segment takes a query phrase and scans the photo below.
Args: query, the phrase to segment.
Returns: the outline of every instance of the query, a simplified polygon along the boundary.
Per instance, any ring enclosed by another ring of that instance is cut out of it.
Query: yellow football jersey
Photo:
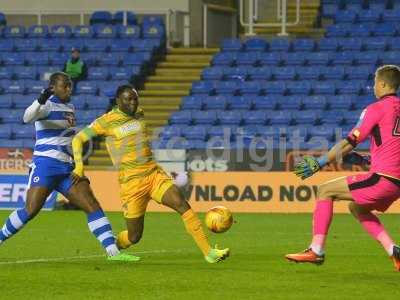
[[[147,132],[144,117],[143,110],[138,109],[137,113],[133,116],[128,115],[116,108],[98,118],[87,127],[92,133],[91,135],[106,136],[106,146],[113,163],[119,170],[119,179],[120,183],[126,182],[133,178],[142,177],[148,175],[158,167],[153,157],[150,145],[150,138]]]

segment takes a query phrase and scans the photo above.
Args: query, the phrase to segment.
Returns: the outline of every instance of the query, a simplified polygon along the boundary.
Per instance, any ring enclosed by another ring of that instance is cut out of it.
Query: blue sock
[[[106,251],[109,256],[113,256],[119,254],[119,251],[116,245],[116,240],[114,235],[110,224],[108,219],[105,215],[103,211],[100,209],[87,215],[88,221],[88,226],[90,230],[100,242],[102,246]]]
[[[12,212],[8,218],[0,231],[0,243],[6,240],[16,233],[28,222],[30,218],[25,208],[17,210],[16,210]]]

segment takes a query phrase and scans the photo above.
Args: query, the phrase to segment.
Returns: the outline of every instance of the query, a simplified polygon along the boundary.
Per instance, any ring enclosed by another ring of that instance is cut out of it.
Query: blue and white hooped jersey
[[[72,139],[75,134],[75,124],[76,124],[73,104],[63,103],[54,95],[49,98],[46,104],[41,106],[41,112],[40,117],[35,121],[36,137],[36,141],[33,156],[36,157],[48,157],[62,162],[71,164],[73,163],[72,152],[70,149]]]

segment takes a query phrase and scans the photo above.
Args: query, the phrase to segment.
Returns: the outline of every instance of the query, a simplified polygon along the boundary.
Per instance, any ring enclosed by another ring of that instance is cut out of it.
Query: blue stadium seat
[[[286,90],[286,86],[284,82],[267,82],[265,85],[265,93],[269,95],[274,94],[281,95],[285,94]]]
[[[164,139],[168,139],[177,137],[181,136],[181,133],[188,130],[186,129],[189,127],[182,125],[184,126],[175,125],[171,125],[169,126],[165,126],[162,131],[161,134],[162,138]]]
[[[91,96],[91,95],[86,97],[86,103],[88,107],[89,110],[101,110],[105,111],[109,105],[109,101],[108,98],[100,96]]]
[[[113,16],[112,23],[115,25],[119,24],[123,24],[124,18],[124,11],[117,11]],[[129,11],[127,11],[126,14],[126,24],[131,25],[135,25],[137,24],[137,20],[136,16],[133,12]]]
[[[50,75],[55,72],[61,70],[63,66],[61,65],[57,66],[40,66],[36,67],[39,79],[44,81],[48,80]]]
[[[47,38],[49,33],[49,29],[47,25],[33,25],[28,28],[28,37],[31,38]]]
[[[53,38],[70,38],[72,35],[72,30],[70,26],[68,25],[55,25],[51,27],[50,32],[50,36]]]
[[[345,37],[347,36],[349,31],[350,31],[350,27],[349,24],[333,24],[335,25],[331,25],[327,26],[326,31],[326,36],[329,37]]]
[[[344,78],[345,74],[345,68],[342,66],[333,66],[329,67],[320,67],[319,70],[322,77],[326,80],[341,80]]]
[[[265,39],[257,38],[250,38],[244,42],[244,46],[246,51],[254,51],[263,52],[268,48],[268,44]]]
[[[330,109],[334,111],[339,110],[348,110],[352,108],[353,102],[352,100],[354,96],[346,95],[337,95],[335,96],[330,96],[326,99],[328,99]]]
[[[7,82],[3,81],[1,83],[5,94],[24,94],[25,90],[25,86],[24,81],[20,81],[14,80],[15,81],[11,81]]]
[[[296,51],[305,51],[303,52],[309,51],[313,51],[315,48],[315,44],[314,40],[310,39],[295,39],[292,44],[293,46],[293,50]]]
[[[84,47],[84,42],[86,39],[90,39],[89,37],[87,38],[80,38],[70,39],[60,40],[62,45],[63,50],[64,52],[68,52],[69,55],[71,51],[74,47],[75,48],[82,50]]]
[[[218,119],[221,125],[238,125],[240,124],[242,120],[242,116],[240,111],[218,111],[217,116]]]
[[[373,10],[364,10],[360,15],[359,13],[358,17],[359,22],[365,22],[376,23],[380,21],[381,17],[381,12]]]
[[[196,81],[194,82],[193,82],[191,90],[192,94],[199,94],[208,95],[213,93],[215,89],[215,85],[214,82],[208,81]]]
[[[387,39],[383,37],[374,37],[372,38],[364,39],[363,41],[365,50],[370,51],[385,51],[387,47]]]
[[[183,136],[189,140],[200,140],[204,141],[206,139],[207,135],[207,126],[203,125],[197,125],[193,126],[190,126],[186,128],[187,129],[181,132],[182,136]]]
[[[281,102],[277,100],[280,99],[278,95],[278,97],[274,95],[275,96],[257,96],[253,98],[254,109],[259,110],[273,110],[277,107],[279,102]]]
[[[362,39],[358,38],[341,38],[343,39],[338,39],[338,42],[340,47],[342,51],[360,51],[362,47]]]
[[[29,138],[31,139],[34,135],[35,137],[35,130],[34,126],[30,125],[15,125],[12,130],[15,138],[18,139],[22,139]]]
[[[195,124],[200,124],[211,125],[215,124],[217,120],[217,116],[216,111],[194,111],[192,114],[192,118]]]
[[[311,90],[311,83],[308,81],[290,81],[292,82],[288,82],[286,86],[290,94],[295,95],[306,95],[310,94]]]
[[[3,52],[5,53],[1,53],[1,60],[2,60],[4,65],[8,66],[23,65],[25,62],[25,58],[24,54],[20,53],[9,53]]]
[[[273,67],[272,69],[271,67],[271,72],[275,79],[278,80],[294,80],[296,76],[296,71],[295,67]]]
[[[12,136],[12,128],[10,124],[4,124],[0,125],[0,138],[3,139],[10,139]]]
[[[368,37],[372,35],[372,32],[375,26],[373,24],[365,23],[367,24],[362,23],[360,24],[355,24],[349,28],[348,33],[349,36],[352,37]]]
[[[51,63],[53,65],[64,65],[70,57],[70,55],[66,53],[50,52],[48,55],[48,59]],[[84,59],[86,63],[90,63],[90,61],[86,59],[87,54],[85,54],[84,56],[83,54],[83,59]]]
[[[0,110],[0,119],[1,119],[3,123],[18,124],[22,124],[23,120],[23,116],[25,109],[14,109],[10,110]]]
[[[345,111],[344,114],[344,118],[347,125],[355,126],[359,120],[359,119],[361,115],[362,111]]]
[[[107,80],[109,76],[108,71],[108,69],[103,67],[91,67],[88,71],[88,79],[91,80]]]
[[[142,22],[145,25],[154,25],[152,24],[160,25],[160,26],[164,24],[164,22],[163,17],[155,15],[147,15],[143,17]]]
[[[125,80],[121,80],[119,81],[115,80],[109,81],[99,81],[98,80],[97,85],[99,89],[99,95],[102,96],[106,96],[110,98],[116,97],[115,96],[116,91],[118,87],[119,86],[125,84],[129,84],[129,83],[126,78]]]
[[[349,65],[353,64],[354,59],[356,55],[352,52],[348,52],[350,51],[346,52],[339,52],[334,54],[332,64],[335,65]]]
[[[288,39],[282,38],[274,38],[270,43],[270,51],[279,51],[286,52],[290,50],[290,42]]]
[[[133,47],[135,52],[152,52],[156,50],[159,46],[158,40],[154,39],[146,39],[142,40],[138,40],[132,44]]]
[[[213,57],[212,62],[212,64],[218,66],[230,66],[235,62],[236,58],[236,53],[218,53]]]
[[[241,81],[243,82],[239,82],[239,86],[240,94],[243,95],[257,95],[262,94],[263,90],[263,87],[261,82],[259,81]]]
[[[221,80],[223,77],[224,76],[223,69],[222,67],[210,67],[203,69],[201,76],[202,79],[205,80]]]
[[[164,38],[165,32],[165,30],[163,26],[155,24],[151,25],[147,25],[149,26],[144,25],[142,28],[142,32],[143,38],[150,39],[155,39],[153,38],[160,39]]]
[[[337,86],[338,93],[341,94],[353,94],[357,95],[361,93],[363,88],[364,84],[365,81],[355,80],[351,80],[353,81],[347,81],[339,82]]]
[[[14,51],[14,39],[0,39],[0,52],[10,52]]]
[[[304,124],[315,125],[317,121],[320,117],[320,115],[318,111],[294,111],[292,115],[294,120],[295,120],[296,124]]]
[[[279,105],[280,109],[285,110],[301,110],[303,105],[303,103],[301,97],[297,96],[285,96],[287,97],[283,97],[279,103]]]
[[[356,56],[356,63],[360,65],[362,64],[371,65],[376,65],[378,61],[379,56],[379,52],[374,52],[368,51],[370,52],[361,52],[357,55]]]
[[[256,65],[258,61],[258,56],[255,54],[257,53],[242,53],[238,55],[236,60],[236,64],[240,66],[246,65],[248,66],[252,66]]]
[[[131,39],[139,39],[141,36],[141,30],[139,26],[133,25],[125,26],[121,25],[117,25],[116,27],[117,33],[120,38]]]
[[[25,28],[22,26],[6,26],[3,31],[4,37],[7,38],[24,38],[25,36]]]
[[[303,102],[304,107],[302,108],[309,110],[322,110],[326,109],[327,105],[327,102],[325,97],[323,96],[307,96],[309,97],[304,97],[302,102]]]
[[[202,102],[206,110],[222,110],[226,109],[227,105],[226,97],[224,96],[209,96],[203,98]]]
[[[229,94],[233,95],[237,93],[238,87],[238,86],[236,82],[228,81],[220,81],[215,83],[215,92],[218,94]]]
[[[36,51],[38,47],[38,45],[36,39],[15,39],[14,42],[14,47],[20,52],[32,51]]]
[[[241,40],[239,39],[223,39],[221,44],[221,48],[223,52],[237,52],[241,51],[243,46]]]
[[[32,80],[25,80],[25,82],[26,92],[29,94],[38,94],[44,89],[48,86],[48,83],[44,81]]]
[[[74,37],[79,38],[91,38],[95,35],[91,26],[81,25],[78,26],[75,26],[73,29],[73,33]]]
[[[347,78],[351,80],[366,80],[371,79],[375,71],[375,66],[352,66],[350,67],[346,67],[345,71],[346,69]]]
[[[245,66],[242,66],[238,67],[234,67],[232,68],[228,67],[222,68],[224,76],[223,77],[227,80],[241,80],[243,81],[247,79],[248,70],[251,69],[257,69],[255,68]]]
[[[383,11],[382,16],[382,20],[385,22],[398,22],[398,21],[400,18],[400,9],[395,9],[391,10],[387,10]]]
[[[321,115],[321,122],[324,124],[330,124],[331,126],[340,125],[344,122],[344,118],[343,115],[346,110],[332,110],[328,111],[323,111]]]
[[[10,67],[0,67],[0,80],[6,79],[11,80],[13,77],[13,72],[14,68]]]
[[[72,103],[74,106],[76,110],[85,110],[86,108],[86,95],[73,95],[72,99]]]
[[[250,76],[251,80],[269,80],[271,77],[271,68],[269,67],[258,67],[254,68],[249,68],[248,71],[248,75]]]
[[[112,14],[108,11],[94,11],[90,18],[90,23],[91,25],[98,24],[112,24],[112,19],[113,21]]]
[[[202,99],[205,97],[201,96],[186,96],[184,97],[183,98],[182,105],[182,109],[185,110],[200,110],[203,108],[203,104]]]
[[[320,66],[319,68],[311,67],[297,66],[296,69],[296,73],[300,80],[318,80],[320,77]]]
[[[109,69],[109,73],[111,77],[111,80],[116,80],[114,81],[121,80],[130,80],[131,77],[139,75],[141,71],[140,68],[141,67],[132,67],[134,68],[128,67],[110,67]]]
[[[98,61],[99,66],[118,66],[122,60],[123,59],[124,65],[141,65],[144,61],[144,57],[143,57],[138,54],[132,54],[128,55],[123,58],[122,54],[124,53],[104,53],[99,56]]]
[[[117,36],[117,32],[112,25],[97,25],[92,29],[94,29],[94,33],[97,39],[98,38],[102,39],[107,38],[112,39],[116,37]]]
[[[292,121],[292,112],[284,111],[276,111],[272,112],[269,112],[267,116],[271,125],[289,125]]]
[[[109,43],[108,40],[96,39],[85,39],[84,42],[84,46],[87,52],[105,52],[109,47]],[[114,42],[113,40],[110,44],[113,44]]]
[[[338,47],[338,43],[337,39],[333,38],[321,38],[318,43],[318,49],[321,51],[337,51]]]
[[[48,53],[44,52],[25,52],[25,59],[29,65],[35,66],[40,65],[49,65],[49,57]]]
[[[314,94],[321,95],[334,95],[336,90],[335,83],[328,81],[320,81],[318,82],[314,82],[312,83],[312,87]]]
[[[310,53],[307,55],[306,56],[306,60],[307,60],[309,65],[327,65],[330,63],[331,59],[331,52],[316,52],[314,53]]]
[[[258,125],[255,127],[257,135],[266,138],[278,138],[284,135],[286,132],[287,127],[286,126],[282,127],[276,126],[266,126]]]
[[[37,39],[37,45],[41,52],[56,52],[60,51],[62,47],[61,40],[56,38],[52,38],[50,39]]]
[[[387,44],[388,48],[392,51],[399,51],[400,49],[400,38],[398,37],[394,37],[396,38],[392,38],[387,40]]]
[[[285,65],[304,65],[306,61],[306,55],[310,54],[306,52],[296,52],[292,53],[288,52],[290,53],[282,53],[282,60],[283,60]]]
[[[238,127],[236,132],[236,136],[240,136],[242,139],[245,138],[254,138],[257,134],[258,136],[258,127],[260,127],[261,126],[253,125],[244,125],[246,126]],[[264,127],[263,125],[262,127]]]
[[[372,1],[368,1],[369,3],[368,8],[371,10],[378,11],[382,13],[385,11],[386,11],[387,7],[387,3],[384,3],[387,1],[382,1],[382,3],[375,3]]]
[[[183,124],[187,125],[191,123],[192,121],[192,112],[190,111],[180,111],[172,113],[169,120],[170,124]]]
[[[97,86],[96,82],[86,81],[81,81],[80,83],[79,81],[76,87],[76,92],[79,94],[89,94],[93,95],[97,93]]]
[[[259,58],[259,63],[264,66],[276,66],[281,64],[282,60],[281,53],[279,52],[274,52],[270,53],[260,53]]]
[[[289,142],[304,142],[308,139],[309,131],[310,127],[306,125],[299,126],[293,125],[295,126],[289,126],[281,129],[282,134],[284,133],[287,137]]]
[[[227,99],[227,103],[230,109],[233,110],[250,110],[252,107],[253,102],[251,97],[246,96],[238,96],[236,97],[230,97]]]
[[[257,110],[259,111],[245,111],[242,113],[242,117],[244,124],[249,125],[253,124],[256,125],[265,125],[267,120],[267,111],[261,110]]]
[[[356,19],[357,15],[354,11],[344,10],[338,10],[335,15],[334,17],[335,23],[354,23]]]
[[[0,95],[0,108],[3,109],[9,109],[13,106],[12,95]]]
[[[387,23],[383,23],[385,24],[377,24],[373,30],[372,33],[373,31],[374,36],[395,36],[396,34],[396,28],[392,25],[394,24]]]
[[[322,126],[313,126],[311,127],[309,132],[312,137],[319,137],[327,139],[328,141],[332,141],[334,136],[334,129],[330,126],[320,125]]]
[[[398,52],[394,51],[389,51],[387,52],[381,52],[379,55],[379,59],[380,59],[382,64],[397,64],[399,63],[399,59]]]

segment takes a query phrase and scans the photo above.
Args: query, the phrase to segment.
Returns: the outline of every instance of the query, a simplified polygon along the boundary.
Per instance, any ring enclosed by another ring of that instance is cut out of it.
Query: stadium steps
[[[213,48],[209,49],[199,48],[178,48],[174,49],[169,49],[167,54],[163,60],[158,63],[153,75],[149,76],[144,83],[144,88],[139,91],[139,98],[140,106],[144,111],[149,134],[156,134],[161,127],[167,124],[170,114],[179,109],[181,102],[181,98],[190,94],[191,85],[193,81],[200,80],[202,70],[210,65],[211,57],[220,50]],[[89,165],[96,169],[109,168],[112,164],[106,149],[105,142],[101,141],[98,148],[89,159]]]

